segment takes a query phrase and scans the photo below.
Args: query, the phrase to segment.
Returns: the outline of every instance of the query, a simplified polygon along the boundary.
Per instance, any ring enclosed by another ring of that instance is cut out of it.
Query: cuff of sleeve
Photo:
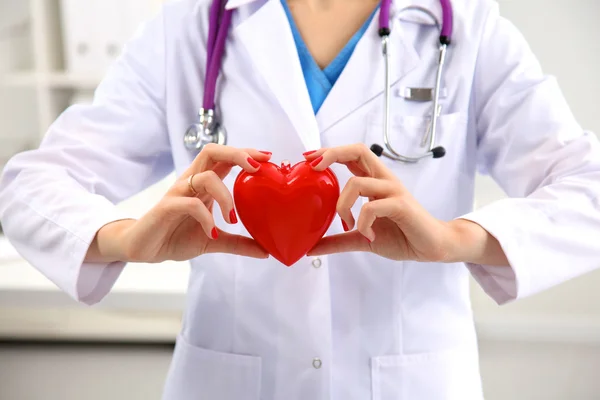
[[[74,278],[74,283],[72,296],[78,301],[87,305],[93,305],[99,303],[111,290],[121,274],[126,265],[126,262],[118,262],[103,264],[85,262],[85,258],[91,244],[100,228],[110,223],[126,219],[131,219],[131,216],[124,213],[106,199],[98,197],[96,201],[106,204],[98,204],[97,210],[104,210],[99,213],[92,213],[88,214],[87,220],[82,222],[80,231],[76,232],[77,239],[72,250],[71,254],[75,261],[73,265],[78,266],[72,271]],[[95,209],[92,205],[91,209]]]
[[[500,201],[475,211],[459,218],[474,222],[481,226],[499,242],[509,262],[510,267],[502,267],[469,263],[465,263],[473,277],[487,294],[498,304],[504,304],[526,296],[530,291],[530,272],[524,262],[524,243],[527,235],[519,229],[520,223],[514,219],[520,217],[515,212],[514,207],[507,206],[506,201]]]

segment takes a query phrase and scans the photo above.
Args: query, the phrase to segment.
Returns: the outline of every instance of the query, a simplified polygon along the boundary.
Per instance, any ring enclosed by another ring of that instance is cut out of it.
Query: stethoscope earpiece
[[[381,157],[383,153],[384,150],[383,147],[377,144],[372,144],[374,145],[371,145],[370,149],[377,157]]]
[[[439,146],[432,149],[431,152],[434,159],[441,158],[445,156],[446,152],[445,148],[441,146]]]
[[[415,163],[421,159],[430,156],[435,159],[441,158],[445,156],[446,152],[445,148],[443,146],[439,146],[434,148],[428,152],[418,157],[411,157],[403,156],[398,154],[394,154],[386,153],[383,147],[377,144],[372,144],[369,149],[378,157],[385,156],[385,157],[396,161],[400,161],[408,163]]]

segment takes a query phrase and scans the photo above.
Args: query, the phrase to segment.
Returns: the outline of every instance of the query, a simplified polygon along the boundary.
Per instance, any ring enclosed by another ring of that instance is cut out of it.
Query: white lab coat
[[[461,216],[478,223],[498,238],[511,264],[511,269],[477,265],[394,262],[369,254],[354,253],[302,260],[290,269],[273,260],[256,260],[226,255],[208,255],[193,259],[185,318],[165,388],[164,399],[255,400],[301,400],[482,399],[476,338],[469,299],[468,276],[470,272],[498,304],[528,296],[597,267],[597,234],[600,223],[600,149],[596,138],[579,127],[553,78],[545,76],[519,31],[499,16],[498,6],[492,0],[454,0],[454,40],[448,56],[437,139],[448,150],[445,158],[408,165],[381,159],[434,216],[447,221]],[[180,174],[196,156],[183,147],[183,132],[195,119],[202,98],[209,0],[172,1],[136,35],[98,88],[93,106],[72,106],[51,127],[40,149],[15,156],[5,169],[0,188],[0,211],[4,230],[21,254],[57,285],[82,303],[94,304],[106,295],[124,267],[122,263],[99,265],[81,264],[89,244],[101,226],[124,216],[113,205],[161,179],[174,169]],[[302,152],[324,146],[382,143],[383,65],[376,17],[359,43],[351,59],[315,119],[291,34],[280,0],[229,0],[228,7],[236,8],[218,88],[218,104],[231,145],[273,151],[275,160],[300,161]],[[438,0],[397,0],[392,17],[392,140],[396,147],[411,154],[418,152],[431,104],[408,101],[403,95],[408,87],[433,87],[439,31],[422,14],[396,12],[408,4],[424,6],[441,18]],[[491,174],[511,197],[472,212],[474,177],[477,168]],[[240,226],[230,227],[215,213],[217,224],[227,231],[245,233]],[[334,167],[342,185],[349,176],[344,167]],[[337,218],[329,233],[342,231]],[[235,173],[226,182],[231,186]]]

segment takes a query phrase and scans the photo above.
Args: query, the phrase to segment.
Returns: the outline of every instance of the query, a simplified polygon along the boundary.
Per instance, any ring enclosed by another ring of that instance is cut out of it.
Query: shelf
[[[66,88],[89,89],[95,89],[100,83],[103,77],[92,75],[80,75],[65,73],[58,73],[49,75],[44,79],[47,86],[55,88]]]
[[[25,129],[31,132],[39,139],[68,106],[75,102],[85,101],[91,97],[89,93],[77,93],[73,96],[74,92],[87,92],[94,91],[102,80],[108,60],[104,60],[104,68],[94,63],[82,68],[70,67],[69,56],[68,39],[85,37],[95,30],[92,26],[79,25],[83,31],[71,33],[69,20],[65,18],[65,2],[58,0],[26,0],[14,2],[16,6],[10,9],[20,14],[13,16],[3,15],[1,19],[11,22],[28,21],[27,30],[2,44],[0,51],[0,105],[8,104],[12,107],[2,107],[0,118],[5,122],[0,130],[0,136],[7,136]],[[158,12],[165,0],[136,0],[131,2],[132,8],[124,4],[118,7],[123,10],[132,10],[130,24],[138,25],[148,20]],[[94,22],[103,26],[111,23],[111,14],[106,12],[101,15],[88,15]],[[123,26],[117,24],[113,28],[118,32],[127,28],[132,36],[135,30],[133,25]],[[97,0],[94,7],[101,7],[104,2]],[[95,36],[94,40],[108,40],[108,38]],[[12,101],[17,92],[21,101]],[[74,73],[68,71],[83,71],[90,73]],[[112,33],[106,32],[104,36],[112,36]],[[80,19],[70,20],[81,23]],[[100,21],[102,15],[105,21]],[[119,42],[127,38],[122,37]]]
[[[129,263],[124,270],[110,293],[98,307],[112,309],[122,309],[156,311],[179,311],[183,309],[189,274],[189,262],[165,262],[160,264]],[[50,306],[58,308],[71,307],[76,303],[72,299],[62,292],[48,279],[35,269],[19,255],[4,236],[0,235],[0,304],[18,307],[31,307]]]
[[[74,307],[66,308],[55,308],[43,305],[32,307],[0,307],[0,340],[65,341],[73,342],[86,341],[108,343],[112,342],[125,343],[174,343],[181,328],[182,311],[105,310],[107,309]]]
[[[180,328],[186,293],[189,268],[185,263],[170,263],[146,265],[133,263],[128,265],[110,293],[103,302],[92,308],[81,305],[61,291],[51,282],[22,259],[0,233],[0,339],[39,340],[78,340],[130,342],[174,342]]]
[[[38,81],[36,75],[32,73],[8,73],[4,74],[0,77],[0,81],[3,86],[14,87],[27,87],[29,86],[34,87],[38,85]]]
[[[130,263],[124,270],[108,296],[96,306],[97,308],[115,310],[131,310],[153,312],[181,312],[184,306],[189,274],[189,267],[188,263],[166,262],[161,264],[146,264]],[[63,292],[54,284],[23,259],[12,261],[0,261],[0,303],[5,307],[37,308],[41,307],[68,308],[79,306],[74,300]]]
[[[51,89],[95,89],[102,80],[102,76],[88,75],[83,75],[68,73],[62,73],[38,74],[30,72],[18,72],[16,73],[9,73],[2,76],[0,81],[4,86],[13,87],[39,87]]]
[[[0,266],[3,263],[13,262],[20,261],[21,257],[19,254],[10,243],[6,237],[0,232]]]

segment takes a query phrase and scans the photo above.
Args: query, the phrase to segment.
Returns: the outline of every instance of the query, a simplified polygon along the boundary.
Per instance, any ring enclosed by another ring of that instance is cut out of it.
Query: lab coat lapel
[[[348,63],[317,114],[317,121],[321,134],[325,131],[366,103],[383,93],[385,80],[385,64],[382,49],[382,43],[378,33],[378,23],[379,13],[376,13],[369,27],[357,45]],[[392,17],[390,23],[391,27],[390,42],[391,77],[390,81],[392,85],[415,68],[420,60],[416,51],[402,33],[402,27],[398,18]],[[381,99],[383,107],[383,97]]]
[[[235,29],[235,36],[247,50],[255,69],[262,75],[265,83],[275,96],[279,104],[287,115],[306,149],[318,149],[321,145],[318,127],[304,78],[295,44],[290,27],[280,0],[267,0],[261,7],[237,25]]]

